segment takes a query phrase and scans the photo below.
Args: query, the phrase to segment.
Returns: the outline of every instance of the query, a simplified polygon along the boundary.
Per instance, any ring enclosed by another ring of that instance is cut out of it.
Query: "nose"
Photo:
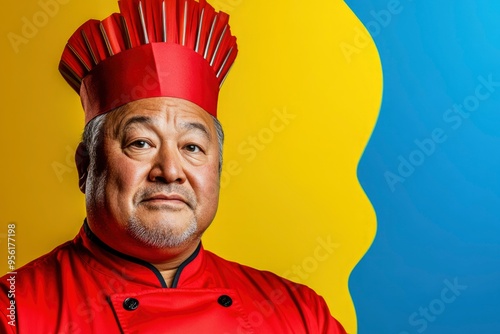
[[[182,184],[186,179],[181,157],[178,149],[175,145],[168,143],[164,143],[158,150],[149,174],[149,180],[153,182],[173,183],[175,182]]]

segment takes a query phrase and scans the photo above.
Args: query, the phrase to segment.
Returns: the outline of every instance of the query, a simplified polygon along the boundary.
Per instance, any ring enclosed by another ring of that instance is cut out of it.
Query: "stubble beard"
[[[147,247],[158,249],[175,248],[180,246],[195,238],[198,229],[197,226],[197,220],[194,216],[189,220],[187,226],[183,229],[181,233],[177,232],[174,226],[169,221],[158,222],[151,226],[148,225],[135,216],[129,218],[127,226],[127,230],[130,236],[137,240]]]
[[[137,210],[139,206],[147,211],[151,212],[155,211],[166,216],[153,221],[144,221],[137,215],[133,214],[128,218],[127,225],[127,231],[131,237],[148,247],[157,249],[174,248],[178,247],[196,238],[198,230],[198,222],[194,212],[197,205],[196,198],[193,193],[176,184],[173,183],[169,184],[157,184],[144,188],[139,189],[134,197],[133,202]],[[177,221],[177,219],[168,216],[177,214],[181,209],[171,207],[168,205],[150,205],[142,201],[158,193],[177,193],[183,195],[186,201],[186,210],[191,210],[192,216],[186,221]]]
[[[198,230],[198,222],[195,216],[191,217],[180,233],[174,223],[168,221],[168,218],[162,221],[149,225],[136,216],[130,216],[127,222],[126,229],[130,236],[141,243],[146,247],[157,249],[174,248],[178,247],[196,238]],[[87,198],[87,206],[88,214],[94,214],[96,208],[100,206],[104,201],[105,195],[105,187],[107,176],[106,171],[97,176],[91,172],[88,179],[86,196]],[[185,194],[190,200],[191,205],[193,205],[194,197]],[[155,192],[154,188],[150,193]],[[165,189],[165,186],[160,187]]]

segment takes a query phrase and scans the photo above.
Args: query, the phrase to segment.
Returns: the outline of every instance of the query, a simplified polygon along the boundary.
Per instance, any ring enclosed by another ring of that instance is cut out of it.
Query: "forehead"
[[[215,131],[212,116],[195,104],[189,101],[181,99],[168,97],[157,97],[138,100],[127,104],[109,113],[106,122],[106,128],[112,131],[116,135],[122,132],[127,123],[134,118],[144,118],[153,123],[159,124],[164,123],[170,123],[177,127],[185,125],[187,123],[204,125],[210,131]]]

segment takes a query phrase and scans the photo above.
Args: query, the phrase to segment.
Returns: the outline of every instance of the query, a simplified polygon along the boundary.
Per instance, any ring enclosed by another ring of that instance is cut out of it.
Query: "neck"
[[[175,276],[178,271],[180,266],[186,261],[194,254],[198,247],[199,243],[187,248],[183,252],[179,254],[174,258],[169,259],[168,261],[157,263],[152,263],[152,265],[156,267],[163,277],[168,287],[172,287]]]
[[[159,270],[166,283],[167,287],[172,287],[173,285],[173,281],[178,268],[174,268],[176,269],[163,270]]]

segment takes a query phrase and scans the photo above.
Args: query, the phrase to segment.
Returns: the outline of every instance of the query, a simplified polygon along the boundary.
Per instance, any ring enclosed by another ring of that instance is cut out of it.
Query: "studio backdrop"
[[[211,5],[230,14],[231,31],[238,37],[239,55],[221,92],[218,113],[226,134],[219,211],[203,240],[205,247],[228,259],[273,272],[310,286],[325,297],[333,315],[343,323],[349,333],[500,333],[500,197],[500,154],[500,24],[500,6],[494,1],[467,1],[393,0],[308,2],[304,1],[214,0]],[[9,227],[15,226],[15,269],[75,236],[85,218],[84,196],[79,192],[74,157],[85,121],[79,99],[56,70],[65,43],[75,29],[90,18],[102,19],[119,10],[115,0],[29,0],[5,4],[1,16],[2,73],[0,94],[3,105],[0,126],[3,154],[0,178],[0,272],[11,272],[7,261]],[[254,316],[253,322],[265,321],[265,312]]]

